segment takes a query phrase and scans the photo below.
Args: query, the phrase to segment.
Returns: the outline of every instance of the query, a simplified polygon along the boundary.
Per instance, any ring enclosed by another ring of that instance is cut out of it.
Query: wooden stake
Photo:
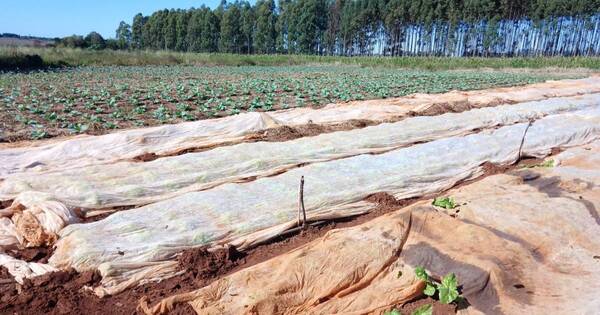
[[[519,148],[517,161],[518,163],[521,159],[522,154],[522,150],[524,143],[524,142],[527,132],[533,123],[533,121],[534,120],[530,119],[526,128],[523,135]]]
[[[304,180],[304,176],[302,176],[300,182],[299,190],[298,211],[298,226],[302,226],[302,229],[305,229],[307,227],[306,222],[306,216],[304,203],[303,196]]]

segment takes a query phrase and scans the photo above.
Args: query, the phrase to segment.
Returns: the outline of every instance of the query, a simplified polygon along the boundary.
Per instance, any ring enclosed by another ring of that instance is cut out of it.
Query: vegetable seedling
[[[435,200],[431,203],[435,206],[447,209],[454,209],[457,205],[452,197],[438,197],[434,199]]]
[[[415,267],[415,273],[416,277],[422,280],[427,284],[423,292],[426,295],[432,297],[438,292],[439,301],[444,304],[449,304],[455,301],[459,298],[458,286],[458,282],[454,273],[450,273],[443,277],[441,283],[435,281],[430,278],[426,271],[422,266]]]

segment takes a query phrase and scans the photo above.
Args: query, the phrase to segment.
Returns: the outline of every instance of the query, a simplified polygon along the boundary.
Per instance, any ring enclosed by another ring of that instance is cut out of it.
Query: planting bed
[[[6,162],[0,169],[0,313],[132,313],[229,314],[252,313],[382,313],[395,309],[406,314],[431,303],[435,314],[452,314],[463,310],[487,313],[539,313],[551,307],[561,313],[585,313],[597,308],[591,295],[574,293],[582,275],[600,274],[598,259],[600,244],[592,236],[600,232],[597,188],[600,157],[600,102],[597,77],[583,80],[551,82],[529,86],[477,92],[418,95],[387,100],[378,107],[376,100],[328,106],[320,109],[299,108],[264,114],[252,113],[207,121],[127,131],[96,137],[85,136],[0,147],[0,157]],[[436,282],[451,272],[456,274],[462,299],[449,305],[441,303],[441,293],[425,299],[424,284],[415,269],[422,265]],[[308,228],[298,229],[298,186],[301,177],[305,178],[304,203]],[[437,197],[445,199],[444,208],[430,205]]]
[[[280,236],[260,246],[244,252],[237,251],[234,247],[208,252],[205,247],[186,250],[177,258],[178,266],[184,273],[161,282],[142,285],[120,293],[100,299],[91,292],[87,292],[81,288],[86,285],[98,285],[99,280],[94,273],[78,274],[72,271],[53,273],[43,276],[35,282],[28,282],[23,288],[26,298],[21,298],[16,288],[19,286],[8,272],[0,266],[0,282],[6,285],[0,287],[0,291],[5,297],[3,301],[4,305],[0,312],[38,314],[60,314],[64,311],[91,314],[101,314],[109,308],[113,314],[144,314],[138,307],[143,297],[148,303],[157,303],[164,297],[192,290],[209,284],[225,276],[255,265],[288,252],[324,236],[329,230],[357,226],[382,215],[424,200],[431,200],[435,195],[399,200],[386,193],[376,193],[366,199],[378,206],[368,214],[336,220],[317,226],[312,226],[304,231]],[[484,165],[485,173],[482,178],[511,171],[524,167],[541,164],[542,159],[522,159],[517,165],[500,167],[490,164]],[[418,299],[417,301],[397,306],[406,314],[425,303],[434,303],[436,308],[441,310],[435,314],[454,314],[453,308],[430,299]],[[177,305],[169,314],[196,314],[189,305]],[[467,185],[477,180],[460,182],[457,187]],[[47,259],[44,254],[41,259],[25,260],[39,262]],[[57,303],[63,305],[63,308],[56,308]],[[30,252],[37,253],[41,250],[30,250]],[[35,302],[29,299],[35,296]],[[117,305],[116,309],[110,308]]]
[[[377,99],[402,96],[414,93],[439,93],[451,90],[467,90],[527,84],[565,76],[493,72],[448,72],[404,71],[343,66],[247,67],[195,67],[189,66],[149,67],[88,67],[52,72],[0,74],[0,142],[43,138],[83,133],[102,134],[115,129],[149,126],[225,116],[247,111],[264,111],[300,107],[317,107],[330,103],[367,99]]]

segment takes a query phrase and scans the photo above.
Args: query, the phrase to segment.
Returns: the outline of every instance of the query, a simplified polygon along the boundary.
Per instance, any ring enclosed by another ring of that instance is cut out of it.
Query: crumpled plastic
[[[354,227],[330,231],[324,236],[295,250],[227,276],[196,290],[167,297],[151,307],[144,298],[139,307],[147,314],[164,314],[180,303],[188,303],[199,314],[380,314],[422,294],[423,287],[415,277],[414,268],[422,265],[436,281],[450,273],[456,274],[461,295],[466,298],[468,307],[457,312],[462,314],[595,314],[600,308],[597,292],[600,287],[600,265],[598,261],[600,224],[597,210],[600,206],[600,194],[596,184],[600,179],[600,141],[562,152],[549,163],[488,177],[480,181],[445,192],[457,202],[458,207],[449,210],[431,206],[431,200],[421,202]]]
[[[399,199],[403,199],[443,191],[463,180],[475,178],[483,174],[483,163],[510,164],[517,161],[520,149],[523,156],[546,156],[555,148],[582,145],[600,138],[600,109],[549,116],[536,121],[528,129],[525,123],[500,128],[492,132],[442,139],[377,155],[364,155],[305,166],[280,175],[240,184],[227,184],[205,191],[190,193],[142,207],[116,213],[100,221],[83,225],[69,225],[61,231],[54,255],[48,261],[57,268],[73,267],[78,270],[96,269],[101,265],[108,269],[112,265],[130,264],[136,266],[128,271],[130,276],[142,281],[143,276],[137,277],[135,269],[142,270],[144,265],[154,265],[172,260],[175,254],[187,248],[210,244],[231,244],[242,250],[252,247],[278,235],[295,226],[297,207],[297,189],[300,176],[306,176],[305,201],[307,219],[313,221],[351,216],[370,211],[374,205],[363,200],[374,192],[387,192]],[[117,273],[103,274],[104,291],[112,294],[124,288],[118,285]],[[173,274],[169,271],[161,275],[165,277]],[[520,147],[524,136],[524,145]]]

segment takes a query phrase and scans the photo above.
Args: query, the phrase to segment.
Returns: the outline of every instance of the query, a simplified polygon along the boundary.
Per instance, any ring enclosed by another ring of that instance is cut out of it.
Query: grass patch
[[[164,51],[131,51],[95,50],[62,48],[4,47],[0,49],[0,60],[4,60],[14,54],[27,55],[37,55],[41,57],[45,64],[74,66],[105,65],[139,66],[144,65],[199,65],[222,66],[276,66],[326,64],[341,65],[352,65],[364,67],[379,67],[436,70],[471,69],[490,68],[494,69],[513,68],[583,68],[596,70],[600,69],[600,57],[505,57],[501,58],[465,57],[460,58],[442,57],[396,57],[362,56],[350,57],[334,56],[298,55],[243,55],[216,53],[188,53]]]

